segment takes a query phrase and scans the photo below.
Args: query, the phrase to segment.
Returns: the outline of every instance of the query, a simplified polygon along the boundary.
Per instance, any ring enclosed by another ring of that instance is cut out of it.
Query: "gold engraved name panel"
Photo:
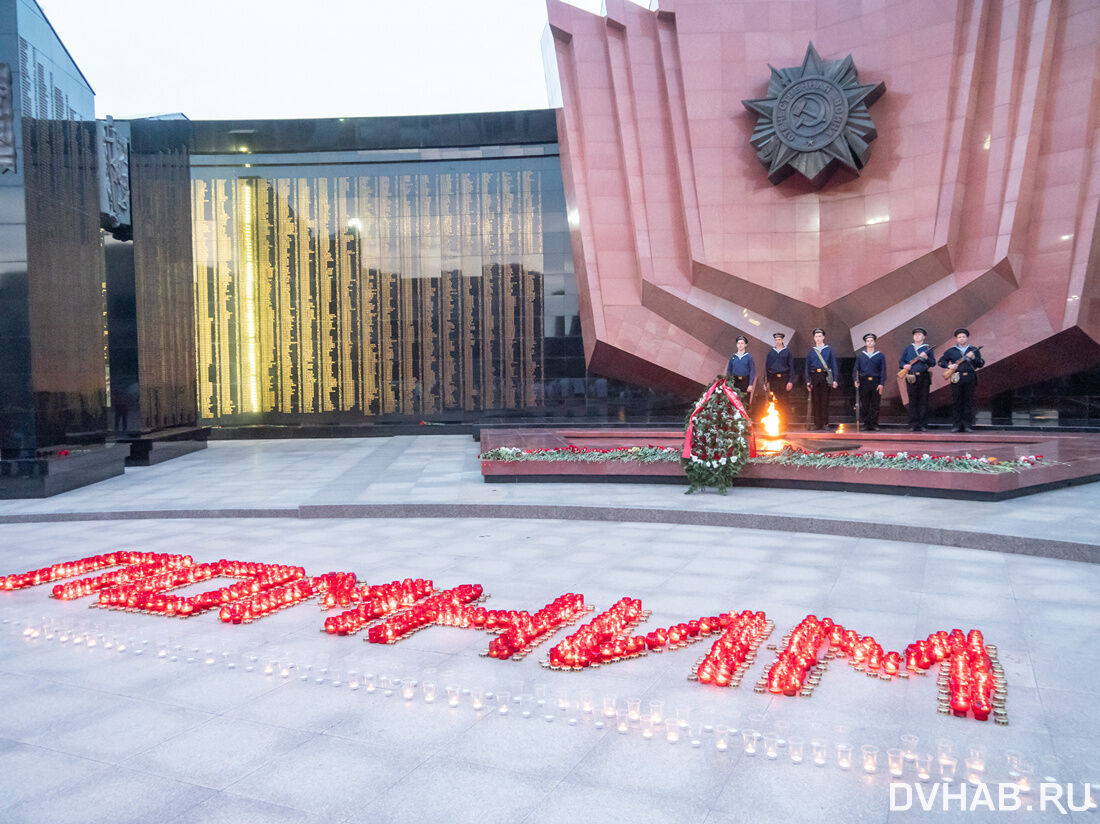
[[[532,407],[541,397],[543,313],[542,171],[483,161],[424,171],[405,166],[391,173],[235,176],[232,172],[203,170],[192,177],[196,295],[197,380],[200,412],[208,420],[260,415],[269,420],[327,413],[419,415],[455,410],[475,411]]]

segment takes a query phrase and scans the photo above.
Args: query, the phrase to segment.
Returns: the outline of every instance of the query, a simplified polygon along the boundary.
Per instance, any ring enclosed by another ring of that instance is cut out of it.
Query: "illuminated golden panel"
[[[380,170],[335,174],[234,178],[211,173],[193,182],[197,368],[202,416],[210,420],[246,414],[289,416],[332,413],[360,416],[515,408],[535,405],[542,373],[542,258],[540,173],[528,170],[488,171],[474,165],[469,171],[454,170],[392,173]]]

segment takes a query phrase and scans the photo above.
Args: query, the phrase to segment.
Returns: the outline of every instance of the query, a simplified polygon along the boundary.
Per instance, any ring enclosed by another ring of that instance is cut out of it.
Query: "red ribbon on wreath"
[[[728,399],[745,420],[748,426],[749,458],[756,458],[756,452],[755,439],[751,419],[735,391],[730,389],[724,380],[718,379],[706,392],[690,416],[686,430],[684,447],[682,457],[689,460],[691,456],[691,443],[694,420],[696,416],[715,392],[720,388],[724,392]]]

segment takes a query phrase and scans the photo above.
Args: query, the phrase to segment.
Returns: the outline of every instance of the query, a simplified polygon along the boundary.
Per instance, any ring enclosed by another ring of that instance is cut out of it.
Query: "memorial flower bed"
[[[481,453],[480,459],[512,462],[533,461],[566,461],[599,462],[615,461],[644,463],[677,462],[680,458],[680,450],[674,447],[648,446],[619,447],[603,449],[570,445],[566,447],[531,449],[522,449],[514,447],[501,447]]]
[[[942,455],[912,452],[813,452],[789,445],[777,454],[752,457],[747,463],[795,466],[819,469],[846,468],[861,470],[870,469],[892,469],[983,473],[992,474],[1021,471],[1040,465],[1048,466],[1056,463],[1039,455],[1031,455],[1009,460],[966,453],[962,455]],[[526,450],[513,447],[502,447],[481,453],[480,459],[511,462],[524,461],[554,461],[672,463],[680,460],[680,450],[672,447],[651,446],[602,449],[574,446]]]
[[[978,456],[967,453],[960,455],[936,455],[928,453],[906,452],[889,453],[881,451],[867,452],[812,452],[788,445],[776,454],[754,458],[754,463],[823,469],[844,468],[860,470],[869,469],[890,469],[963,472],[992,474],[1021,471],[1041,464],[1048,465],[1053,462],[1044,459],[1042,455],[1023,456],[1012,460],[1002,460],[994,457]]]

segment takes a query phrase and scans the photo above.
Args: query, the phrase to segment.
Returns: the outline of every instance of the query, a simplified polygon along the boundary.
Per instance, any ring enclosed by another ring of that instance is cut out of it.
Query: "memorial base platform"
[[[757,439],[759,455],[777,452],[786,444],[812,453],[899,453],[986,457],[1007,461],[1030,455],[1042,455],[1046,460],[1039,465],[1009,472],[989,473],[940,470],[841,467],[823,468],[750,462],[734,485],[861,492],[975,500],[1002,500],[1056,488],[1100,480],[1100,434],[1011,433],[990,430],[967,433],[931,432],[883,432],[793,433],[767,441]],[[484,482],[535,482],[662,483],[688,485],[679,462],[481,460],[481,470]],[[531,449],[565,448],[571,446],[604,449],[639,446],[683,447],[683,433],[666,429],[522,429],[481,430],[481,451],[504,447]]]
[[[127,451],[124,446],[111,444],[89,446],[74,444],[69,446],[52,447],[33,458],[0,460],[0,500],[32,498],[44,498],[66,492],[123,474]]]

